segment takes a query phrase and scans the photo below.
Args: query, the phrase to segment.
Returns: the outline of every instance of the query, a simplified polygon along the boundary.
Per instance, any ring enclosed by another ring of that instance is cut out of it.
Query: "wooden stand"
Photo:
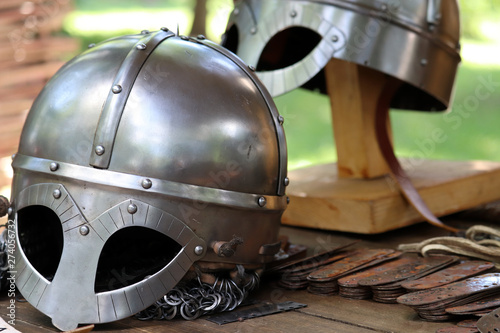
[[[333,127],[338,157],[338,163],[316,166],[288,172],[291,183],[287,190],[287,194],[290,198],[290,203],[282,219],[283,224],[305,227],[370,234],[379,233],[409,225],[423,220],[400,192],[398,186],[389,174],[389,169],[379,150],[375,134],[375,110],[380,93],[386,84],[391,84],[383,74],[349,62],[333,59],[325,67],[325,73],[331,104]],[[420,160],[400,160],[418,191],[433,213],[437,216],[441,216],[500,199],[500,163],[479,161],[460,162]]]

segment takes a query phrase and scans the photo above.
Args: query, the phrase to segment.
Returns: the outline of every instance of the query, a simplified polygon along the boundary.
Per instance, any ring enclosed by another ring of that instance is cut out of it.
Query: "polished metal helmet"
[[[281,247],[278,238],[281,216],[287,204],[284,189],[288,182],[286,147],[281,118],[268,92],[251,68],[230,52],[200,36],[193,39],[162,30],[115,38],[95,45],[70,61],[54,75],[34,102],[24,127],[18,152],[13,161],[14,174],[10,218],[15,220],[17,234],[16,281],[18,289],[31,304],[51,318],[54,325],[63,330],[73,329],[80,323],[104,323],[127,317],[149,306],[178,284],[195,262],[208,270],[227,269],[237,266],[255,270],[271,260]]]
[[[323,69],[330,59],[334,58],[356,63],[395,77],[405,83],[395,95],[391,107],[420,110],[444,110],[449,106],[459,59],[459,34],[460,30],[457,0],[418,0],[412,1],[388,0],[244,0],[237,3],[231,15],[222,44],[242,58],[245,62],[256,67],[258,75],[274,97],[301,86],[325,91]]]

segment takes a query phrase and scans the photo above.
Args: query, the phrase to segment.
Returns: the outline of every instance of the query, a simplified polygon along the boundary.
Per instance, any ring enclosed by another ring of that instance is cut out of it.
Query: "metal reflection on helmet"
[[[257,77],[240,59],[221,47],[203,38],[179,37],[165,29],[149,32],[112,39],[96,45],[70,61],[49,81],[32,106],[24,127],[18,152],[13,162],[14,172],[11,219],[15,220],[17,241],[16,264],[18,289],[31,304],[51,318],[54,325],[63,330],[75,329],[79,323],[104,323],[127,317],[148,307],[179,283],[195,262],[200,266],[243,267],[258,267],[270,261],[279,249],[278,234],[281,216],[286,206],[284,187],[286,176],[286,144],[278,112],[269,94]],[[222,252],[215,251],[236,238],[236,245]]]
[[[237,54],[246,62],[256,67],[258,74],[273,96],[277,96],[299,87],[318,89],[325,93],[323,69],[331,58],[335,58],[359,64],[398,78],[405,83],[393,99],[391,107],[420,110],[444,110],[449,106],[457,68],[460,61],[459,50],[459,17],[457,1],[424,0],[412,1],[388,0],[383,1],[363,0],[284,0],[244,0],[238,2],[230,17],[222,44]]]

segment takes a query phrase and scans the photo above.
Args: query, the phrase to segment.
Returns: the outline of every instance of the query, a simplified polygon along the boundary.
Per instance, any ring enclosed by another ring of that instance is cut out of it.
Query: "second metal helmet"
[[[395,77],[405,83],[395,95],[391,107],[418,110],[443,110],[448,107],[452,93],[457,67],[460,61],[459,50],[459,35],[460,31],[458,5],[456,0],[418,0],[414,1],[392,0],[244,0],[236,3],[235,8],[230,17],[223,45],[239,55],[243,60],[257,68],[258,74],[274,97],[302,86],[308,88],[326,90],[322,70],[331,58],[335,58],[359,64]]]

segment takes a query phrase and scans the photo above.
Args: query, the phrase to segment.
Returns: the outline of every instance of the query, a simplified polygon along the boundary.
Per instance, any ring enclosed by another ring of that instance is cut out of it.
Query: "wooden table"
[[[290,291],[279,288],[275,280],[264,279],[259,290],[250,296],[259,300],[273,302],[294,301],[307,304],[307,307],[296,310],[219,326],[202,318],[190,322],[179,319],[171,321],[140,321],[134,318],[129,318],[113,323],[97,325],[92,332],[141,332],[145,333],[182,332],[245,332],[301,332],[305,333],[338,332],[360,333],[367,332],[399,332],[403,333],[434,332],[440,328],[450,326],[457,322],[428,322],[420,319],[412,309],[403,305],[377,303],[371,300],[351,300],[336,296],[320,296],[311,294],[304,290],[298,291]],[[385,248],[396,248],[398,244],[417,242],[431,237],[448,235],[448,232],[429,225],[422,223],[379,235],[363,235],[290,227],[283,227],[281,233],[288,236],[292,243],[307,245],[311,253],[356,239],[362,240],[354,247]],[[16,302],[16,329],[22,332],[34,333],[59,332],[51,324],[50,319],[29,304]],[[465,229],[477,223],[460,218],[449,216],[444,220],[453,226]],[[9,320],[4,313],[9,300],[4,290],[0,298],[1,317],[5,320]],[[482,222],[480,224],[493,226],[492,223]]]

